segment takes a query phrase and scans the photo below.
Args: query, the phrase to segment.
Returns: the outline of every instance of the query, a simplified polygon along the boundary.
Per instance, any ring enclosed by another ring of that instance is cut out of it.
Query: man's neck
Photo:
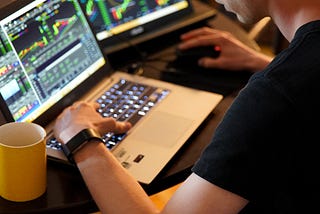
[[[303,0],[305,1],[297,0],[282,0],[281,3],[271,3],[270,11],[273,20],[286,39],[290,42],[293,38],[298,28],[307,23],[316,20],[320,20],[320,0]],[[279,1],[275,0],[273,1]]]

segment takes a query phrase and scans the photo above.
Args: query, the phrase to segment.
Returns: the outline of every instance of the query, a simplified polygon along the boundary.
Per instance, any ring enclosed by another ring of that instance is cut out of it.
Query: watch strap
[[[79,132],[66,143],[62,145],[62,149],[64,153],[68,159],[71,163],[74,163],[73,155],[85,144],[91,140],[97,140],[104,143],[104,142],[99,133],[93,129],[89,128],[85,129],[84,129]]]

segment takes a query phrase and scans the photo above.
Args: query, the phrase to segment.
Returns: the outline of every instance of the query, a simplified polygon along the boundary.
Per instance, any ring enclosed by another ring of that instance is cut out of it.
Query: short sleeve
[[[275,140],[277,133],[282,125],[288,112],[284,111],[289,103],[274,85],[266,78],[261,77],[250,81],[240,92],[226,113],[216,130],[211,143],[208,146],[203,152],[201,157],[192,169],[194,173],[214,184],[249,199],[255,195],[257,189],[260,193],[263,188],[269,188],[264,184],[262,188],[261,182],[265,182],[268,178],[272,176],[273,167],[278,160],[269,159],[277,140]]]

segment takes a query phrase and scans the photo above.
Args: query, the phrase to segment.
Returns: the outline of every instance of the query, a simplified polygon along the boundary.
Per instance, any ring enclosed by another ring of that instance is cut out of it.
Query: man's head
[[[227,10],[236,14],[237,18],[244,23],[251,24],[255,23],[265,17],[270,16],[279,29],[288,41],[291,41],[297,29],[303,25],[309,22],[316,20],[320,20],[320,1],[318,0],[253,0],[215,0],[218,4],[223,4],[226,9]]]

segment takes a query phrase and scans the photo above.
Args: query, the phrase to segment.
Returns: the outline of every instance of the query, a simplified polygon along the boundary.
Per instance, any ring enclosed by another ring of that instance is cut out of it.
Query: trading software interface
[[[185,0],[80,0],[81,4],[83,4],[85,8],[85,11],[90,21],[93,25],[98,40],[102,40],[111,36],[139,26],[170,14],[187,7],[189,3]],[[142,33],[138,31],[131,33],[136,34]]]
[[[5,101],[15,121],[31,121],[37,117],[60,99],[99,67],[103,65],[104,59],[97,45],[78,3],[71,0],[37,0],[27,7],[0,21],[0,94]]]

